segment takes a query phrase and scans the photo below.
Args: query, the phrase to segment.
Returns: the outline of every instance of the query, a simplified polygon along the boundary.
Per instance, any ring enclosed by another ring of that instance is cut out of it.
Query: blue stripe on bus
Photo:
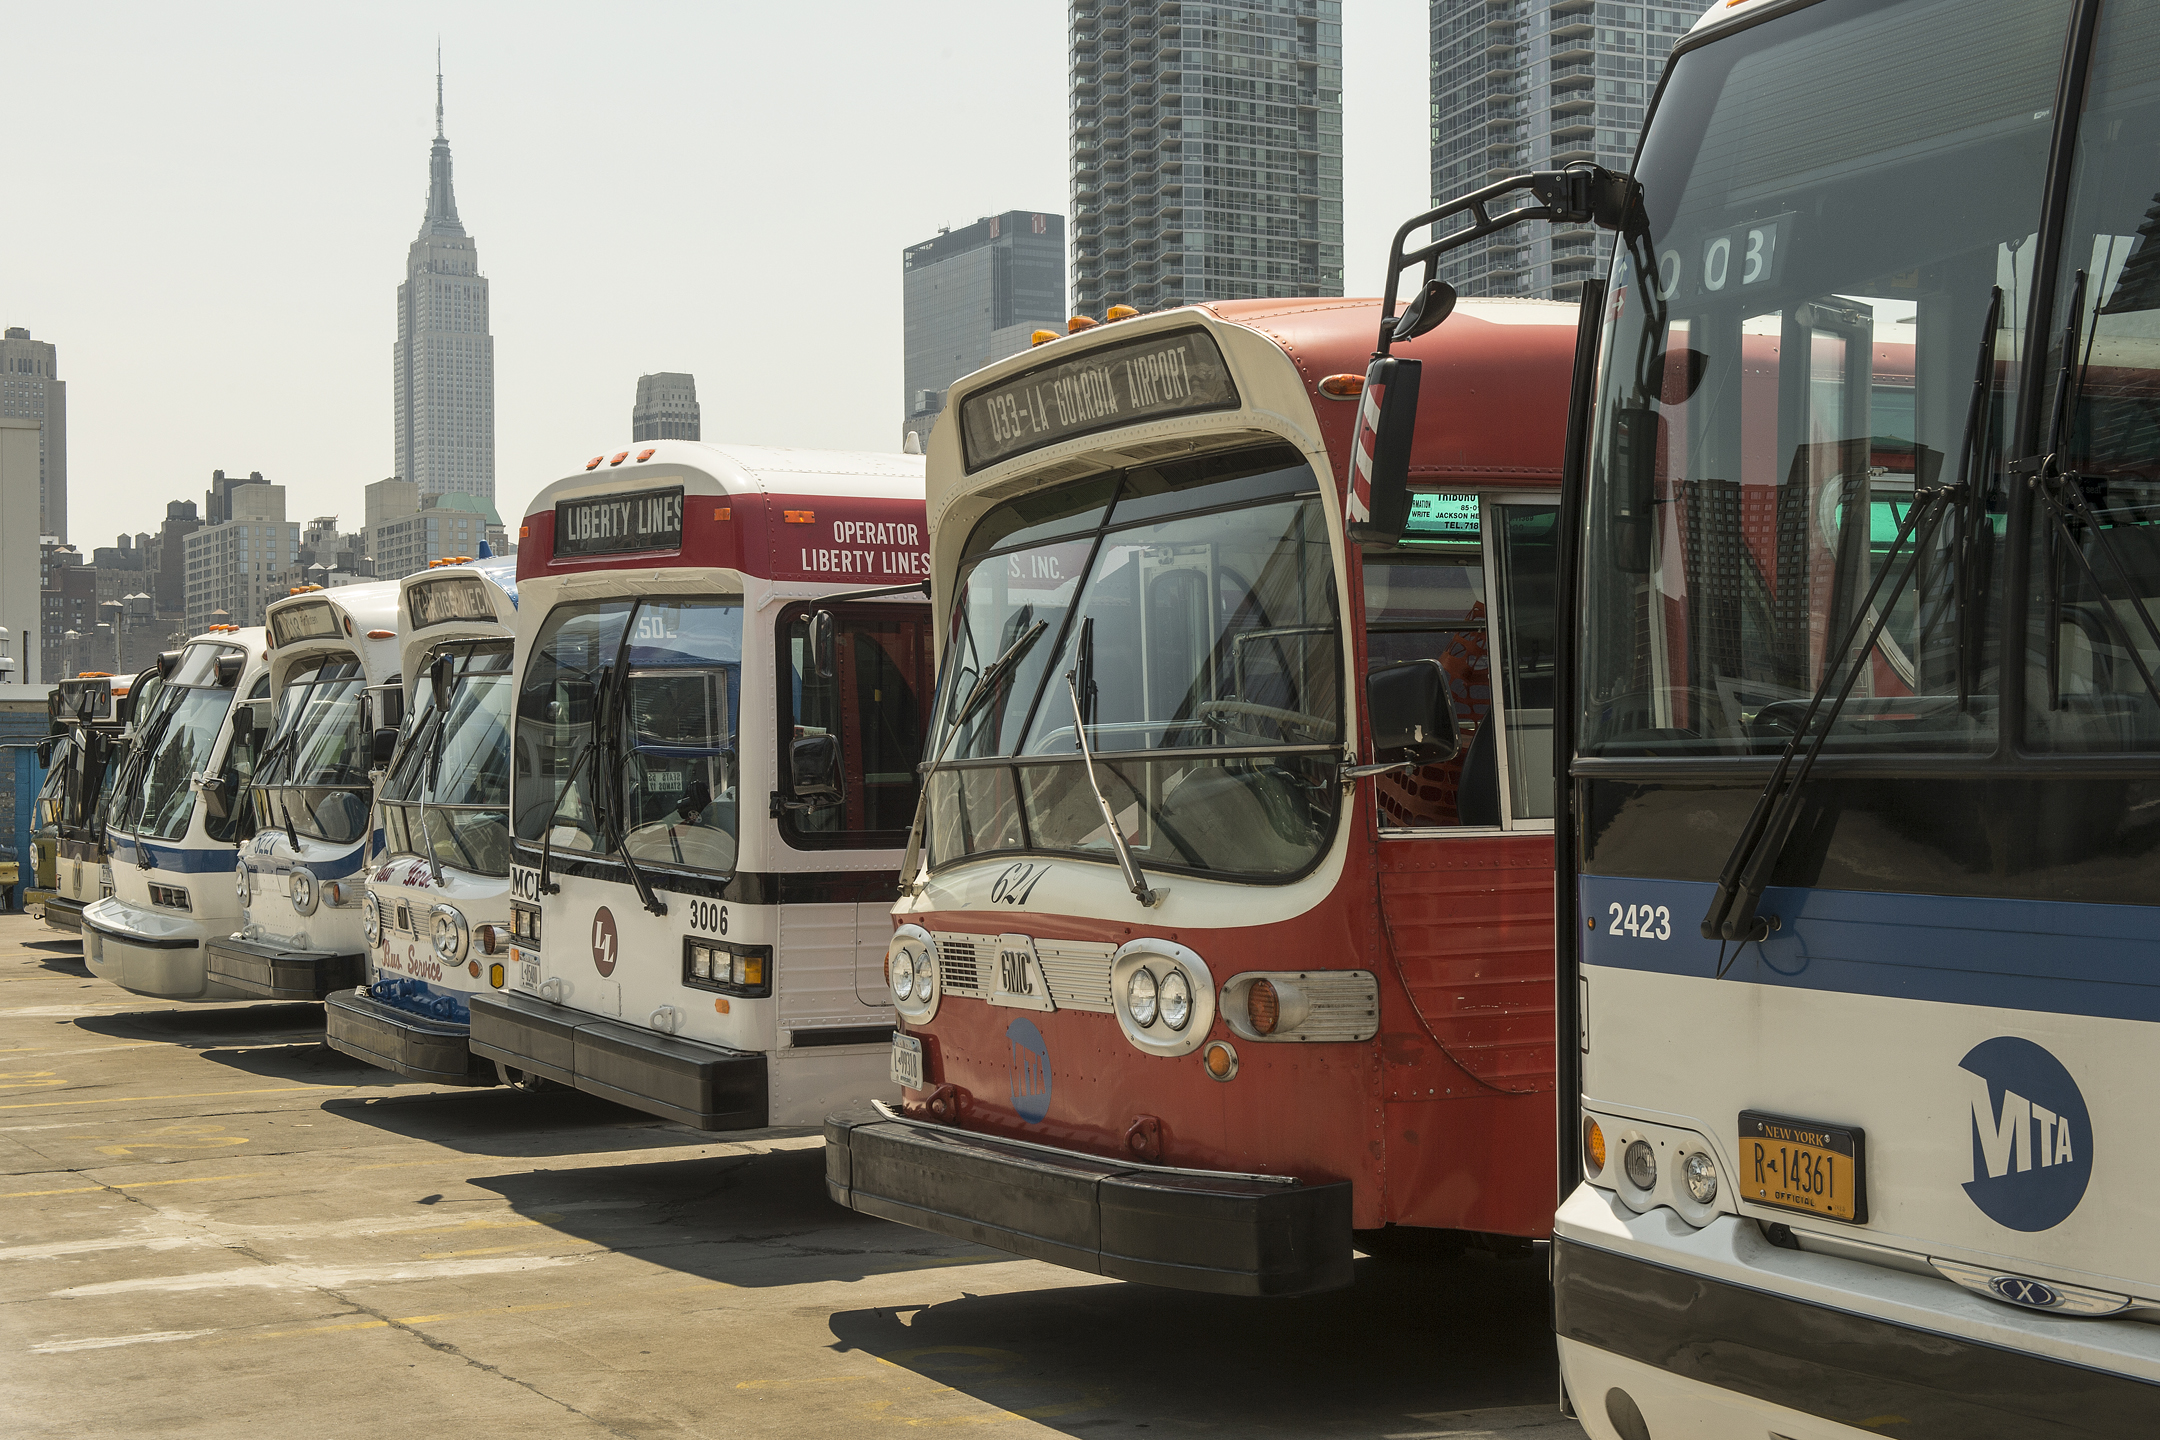
[[[238,861],[237,849],[226,847],[206,849],[167,845],[150,844],[128,836],[115,834],[110,837],[113,863],[139,864],[138,846],[146,850],[153,868],[176,873],[209,873],[228,872],[234,869]]]
[[[2150,907],[2049,901],[1777,887],[1766,892],[1759,911],[1779,917],[1780,927],[1766,941],[1741,945],[1725,978],[1728,982],[2061,1014],[2160,1022],[2160,916]],[[1579,881],[1584,965],[1707,978],[1715,975],[1721,947],[1700,935],[1700,924],[1715,888],[1712,883],[1583,875]],[[1644,931],[1643,907],[1652,912],[1645,939],[1628,930]]]

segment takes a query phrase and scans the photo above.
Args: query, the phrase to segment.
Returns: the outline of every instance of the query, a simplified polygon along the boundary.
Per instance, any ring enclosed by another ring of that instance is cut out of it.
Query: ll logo
[[[1967,1106],[1960,1109],[1959,1118],[1969,1118],[1973,1177],[1962,1186],[1978,1208],[1999,1224],[2024,1233],[2047,1230],[2063,1222],[2079,1205],[2091,1179],[2095,1141],[2085,1100],[2067,1069],[2047,1050],[2023,1037],[2001,1036],[1976,1045],[1960,1062]]]
[[[603,906],[595,913],[592,930],[592,946],[593,960],[598,973],[604,977],[610,976],[616,966],[618,955],[618,939],[615,921],[610,910]]]

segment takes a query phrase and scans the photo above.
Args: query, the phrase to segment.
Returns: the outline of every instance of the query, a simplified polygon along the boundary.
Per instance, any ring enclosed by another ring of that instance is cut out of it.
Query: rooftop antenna
[[[437,104],[436,108],[437,130],[437,139],[445,139],[443,117],[443,80],[441,58],[441,45],[438,37]]]

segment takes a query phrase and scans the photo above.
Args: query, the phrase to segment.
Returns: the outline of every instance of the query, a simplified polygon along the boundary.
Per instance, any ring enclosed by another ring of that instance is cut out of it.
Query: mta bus
[[[831,1107],[884,1082],[895,1020],[882,973],[898,862],[920,786],[916,770],[932,684],[920,457],[663,442],[598,457],[538,495],[520,528],[511,797],[511,947],[505,987],[470,994],[470,1050],[513,1084],[559,1083],[703,1130],[816,1124]]]
[[[1551,749],[1557,496],[1575,309],[1533,299],[1466,303],[1446,330],[1411,347],[1426,366],[1410,493],[1391,532],[1375,525],[1354,432],[1381,312],[1372,299],[1233,301],[1081,325],[956,383],[926,456],[941,682],[923,762],[928,781],[886,961],[901,1028],[891,1057],[902,1100],[837,1111],[826,1123],[827,1190],[856,1210],[1090,1272],[1190,1290],[1290,1296],[1349,1284],[1355,1248],[1386,1255],[1483,1245],[1520,1252],[1549,1232],[1552,1182]]]
[[[271,657],[266,698],[248,716],[261,741],[251,784],[252,835],[244,837],[232,879],[241,913],[239,925],[207,942],[207,970],[220,991],[262,999],[315,1002],[366,978],[362,917],[367,864],[379,843],[372,826],[377,748],[386,750],[401,718],[402,681],[398,665],[398,585],[385,581],[336,588],[300,587],[265,609]]]
[[[84,961],[92,973],[137,994],[169,1000],[218,1001],[251,998],[208,972],[207,943],[236,929],[241,911],[232,882],[239,847],[250,832],[248,794],[261,732],[247,701],[267,698],[270,684],[268,635],[261,627],[214,626],[180,648],[153,700],[138,695],[133,719],[135,735],[116,775],[105,830],[114,890],[83,909]]]
[[[141,679],[88,673],[58,682],[48,702],[54,726],[58,731],[40,807],[39,878],[44,886],[35,896],[48,927],[79,935],[84,908],[107,892],[112,878],[102,828],[122,755],[132,692],[155,691]],[[52,851],[49,870],[45,849]]]
[[[1598,1440],[1696,1436],[2118,1436],[2149,1433],[2160,1410],[2160,1155],[2140,1141],[2160,1002],[2152,965],[2160,881],[2160,483],[2160,227],[2150,158],[2160,138],[2160,5],[2147,0],[1736,0],[1710,8],[1674,52],[1649,110],[1632,178],[1582,171],[1510,181],[1551,217],[1613,230],[1610,278],[1587,286],[1567,488],[1557,749],[1561,1201],[1551,1250],[1565,1393]],[[1487,193],[1409,223],[1390,268],[1431,267],[1454,237],[1504,219]],[[1903,386],[1878,385],[1873,366],[1888,346],[1908,347]],[[1421,248],[1406,233],[1435,219],[1458,230]]]
[[[509,778],[513,677],[511,672],[518,599],[514,559],[440,560],[400,581],[402,617],[399,666],[406,685],[406,721],[380,788],[379,825],[383,839],[361,903],[368,969],[366,983],[326,997],[327,1042],[339,1051],[411,1079],[446,1084],[484,1083],[496,1079],[492,1065],[474,1061],[467,1045],[471,994],[505,987],[509,959]]]

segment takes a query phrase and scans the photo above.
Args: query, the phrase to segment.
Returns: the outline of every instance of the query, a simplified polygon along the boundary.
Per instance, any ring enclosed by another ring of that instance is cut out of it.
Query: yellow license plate
[[[1742,1198],[1759,1204],[1852,1223],[1866,1223],[1864,1132],[1859,1129],[1744,1110],[1739,1116],[1738,1139],[1739,1192]]]

